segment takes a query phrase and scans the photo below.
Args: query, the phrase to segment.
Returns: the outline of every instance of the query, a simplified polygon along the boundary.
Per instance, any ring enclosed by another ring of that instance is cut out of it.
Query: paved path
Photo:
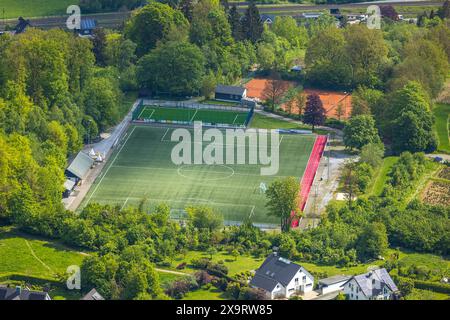
[[[192,274],[176,271],[164,269],[154,268],[156,269],[154,270],[159,272],[172,274],[184,276],[192,276]]]

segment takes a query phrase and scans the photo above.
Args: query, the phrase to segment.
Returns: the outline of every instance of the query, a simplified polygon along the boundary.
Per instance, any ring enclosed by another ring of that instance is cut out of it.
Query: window
[[[296,284],[300,281],[299,280],[298,278],[295,278],[295,282]]]

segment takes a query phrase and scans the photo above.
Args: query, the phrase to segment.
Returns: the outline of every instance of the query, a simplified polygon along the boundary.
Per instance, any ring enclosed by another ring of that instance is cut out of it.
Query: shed
[[[215,99],[218,100],[227,101],[240,102],[241,100],[242,99],[246,97],[246,88],[238,86],[217,85],[215,92]]]
[[[63,198],[68,198],[75,186],[75,181],[70,179],[67,179],[64,184],[64,187]]]
[[[72,162],[71,162],[69,166],[65,171],[66,177],[70,179],[75,181],[75,183],[77,183],[85,178],[89,170],[92,166],[94,163],[94,161],[90,156],[83,152],[79,152]]]
[[[78,31],[79,35],[84,36],[88,36],[92,35],[93,31],[97,26],[97,22],[95,20],[91,19],[82,19],[80,23],[80,28]]]

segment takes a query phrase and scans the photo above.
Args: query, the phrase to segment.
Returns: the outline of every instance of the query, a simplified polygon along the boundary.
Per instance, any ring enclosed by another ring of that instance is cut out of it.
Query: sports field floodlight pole
[[[88,145],[90,145],[90,124],[88,126]],[[90,119],[88,119],[88,122],[91,123],[93,121]]]
[[[328,150],[327,155],[327,182],[330,178],[330,159],[331,151],[329,143],[330,145],[330,135],[328,132],[327,137],[327,141],[326,146]]]

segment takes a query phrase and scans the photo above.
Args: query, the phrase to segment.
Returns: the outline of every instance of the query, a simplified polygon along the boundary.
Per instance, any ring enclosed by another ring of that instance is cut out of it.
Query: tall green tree
[[[280,223],[282,232],[288,232],[294,219],[298,218],[299,212],[300,185],[295,177],[288,177],[286,178],[276,180],[270,184],[266,192],[266,196],[268,200],[266,204],[270,215],[280,218]]]
[[[431,152],[437,148],[437,139],[433,130],[434,118],[431,111],[430,105],[430,101],[425,91],[418,82],[410,82],[402,88],[391,94],[390,99],[389,108],[387,111],[385,130],[386,135],[392,141],[393,149],[399,153],[406,151],[417,152],[422,151]]]
[[[378,222],[374,222],[366,226],[361,234],[358,239],[357,247],[357,251],[361,258],[365,260],[370,259],[376,259],[384,254],[388,247],[388,240],[386,228],[384,224]]]
[[[228,19],[231,29],[233,38],[237,41],[242,40],[243,38],[243,33],[241,23],[241,14],[239,13],[235,4],[234,3],[228,13]]]
[[[254,43],[256,43],[260,39],[264,29],[263,23],[261,19],[259,11],[256,5],[255,1],[250,1],[248,7],[245,12],[244,16],[242,19],[242,30],[244,37]]]
[[[376,143],[380,142],[377,128],[375,126],[375,122],[372,116],[368,115],[360,115],[351,118],[345,126],[344,129],[344,137],[343,137],[345,146],[351,149],[355,148],[359,150],[365,145],[371,143]]]
[[[125,36],[137,44],[137,51],[138,56],[143,56],[156,46],[157,42],[165,37],[169,32],[173,31],[175,27],[179,30],[188,29],[189,23],[180,11],[172,9],[169,5],[156,2],[152,2],[133,13],[132,17],[127,22],[125,28]]]
[[[140,86],[155,92],[167,93],[177,95],[187,95],[198,94],[201,87],[203,78],[205,71],[205,60],[202,53],[198,47],[192,44],[185,42],[169,42],[160,45],[140,60],[138,64],[137,76]]]

